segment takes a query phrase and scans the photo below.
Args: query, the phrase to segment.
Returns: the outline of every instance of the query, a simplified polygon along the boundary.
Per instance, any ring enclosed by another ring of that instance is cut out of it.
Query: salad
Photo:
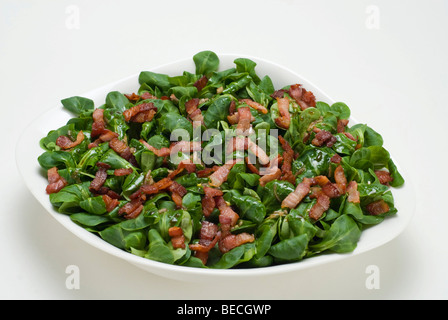
[[[66,124],[50,132],[39,141],[44,150],[37,160],[49,179],[46,191],[53,206],[59,213],[69,215],[72,221],[110,244],[137,256],[165,263],[191,267],[227,269],[264,267],[295,262],[322,254],[351,252],[355,249],[364,229],[378,224],[397,213],[391,188],[403,186],[404,180],[383,144],[382,136],[366,124],[349,124],[350,108],[342,102],[331,104],[317,100],[313,93],[296,82],[282,88],[275,88],[268,74],[260,78],[256,71],[256,62],[246,58],[235,59],[233,68],[219,70],[219,57],[212,51],[202,51],[193,56],[195,68],[194,73],[186,71],[173,76],[147,71],[140,72],[135,92],[108,92],[102,105],[97,106],[88,98],[76,96],[62,100],[62,105],[74,115]]]

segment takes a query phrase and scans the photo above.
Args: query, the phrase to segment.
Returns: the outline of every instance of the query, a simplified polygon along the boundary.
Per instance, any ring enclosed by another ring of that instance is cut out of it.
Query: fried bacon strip
[[[124,159],[126,160],[134,166],[137,166],[138,164],[129,146],[124,141],[120,140],[117,138],[113,138],[113,139],[109,141],[109,145],[111,149],[112,149]]]
[[[308,91],[301,86],[301,84],[293,84],[295,85],[291,85],[288,93],[299,105],[302,111],[310,107],[315,107],[316,105],[316,100],[314,95],[312,92]]]
[[[216,203],[214,197],[223,196],[223,192],[221,190],[209,187],[210,186],[203,186],[204,194],[205,194],[203,198],[202,199],[202,207],[203,213],[206,218],[209,217],[212,212],[216,206]]]
[[[345,129],[348,124],[349,120],[347,119],[338,119],[337,124],[337,132],[340,133],[346,132],[345,131]]]
[[[125,176],[130,174],[134,171],[133,170],[132,168],[118,168],[120,169],[115,169],[114,171],[114,175],[117,176]]]
[[[290,113],[289,112],[289,102],[288,98],[277,98],[278,108],[280,116],[275,119],[275,123],[280,127],[286,129],[288,129],[290,125],[291,117]]]
[[[200,99],[196,98],[195,98],[188,100],[185,104],[186,111],[188,115],[189,118],[194,122],[200,122],[202,126],[203,124],[204,126],[204,119],[201,110],[198,108]]]
[[[171,238],[171,241],[174,249],[179,249],[177,248],[185,249],[185,237],[183,233],[183,230],[179,227],[175,226],[168,229],[168,233]]]
[[[97,165],[98,169],[95,175],[95,177],[91,182],[89,188],[89,190],[93,193],[98,193],[98,192],[105,182],[108,176],[107,171],[110,167],[111,166],[105,163],[99,162],[95,165]]]
[[[376,176],[378,177],[379,181],[381,184],[389,186],[389,183],[393,181],[393,179],[391,175],[388,171],[378,170],[376,170],[375,173]]]
[[[328,147],[332,147],[337,140],[336,139],[329,131],[323,130],[319,130],[315,136],[311,143],[315,146],[317,146],[319,147],[325,144]]]
[[[281,136],[278,137],[278,138],[284,151],[282,155],[283,161],[281,169],[282,173],[280,180],[288,181],[289,182],[293,184],[295,184],[295,177],[292,173],[292,162],[294,159],[294,152],[293,150],[287,141]]]
[[[236,134],[239,135],[249,135],[250,132],[252,128],[251,124],[253,117],[250,111],[250,107],[241,107],[237,109],[238,118],[238,122],[236,130]]]
[[[124,117],[126,122],[136,122],[141,123],[149,121],[151,121],[157,111],[157,109],[152,102],[148,102],[150,103],[142,103],[134,106],[124,111],[123,114]]]
[[[185,195],[187,192],[186,188],[184,187],[180,184],[174,181],[173,181],[169,187],[167,188],[171,193],[172,199],[178,208],[182,208],[183,207],[182,200]]]
[[[283,172],[279,169],[278,165],[282,157],[278,156],[277,157],[273,159],[270,163],[268,168],[262,168],[266,171],[264,172],[262,171],[263,174],[259,181],[260,186],[264,186],[269,182],[280,178]]]
[[[318,193],[317,196],[317,200],[315,204],[312,207],[309,212],[309,217],[312,219],[317,220],[321,217],[323,213],[329,209],[330,205],[330,197],[323,193]]]
[[[68,137],[64,135],[59,136],[56,141],[56,145],[60,147],[61,149],[66,150],[74,147],[78,145],[83,141],[85,137],[82,130],[78,132],[77,137],[75,141],[73,141]]]
[[[110,141],[115,138],[118,138],[118,134],[114,132],[107,129],[104,129],[104,133],[100,135],[98,139],[97,139],[88,145],[88,149],[90,149],[96,147],[101,143]]]
[[[104,119],[104,109],[98,108],[96,109],[95,109],[92,115],[93,120],[91,133],[91,137],[92,139],[97,137],[105,133],[106,128],[106,123]]]
[[[211,222],[207,221],[203,221],[201,227],[200,232],[199,243],[195,244],[190,244],[189,247],[192,251],[195,251],[195,256],[200,259],[204,265],[207,263],[208,257],[208,253],[216,244],[221,237],[221,233],[217,225]]]
[[[170,155],[172,149],[164,147],[160,149],[158,149],[148,144],[145,140],[141,139],[139,141],[149,150],[159,157],[165,157]]]
[[[133,199],[129,202],[119,209],[118,214],[124,216],[124,218],[129,219],[133,219],[139,216],[143,209],[142,199],[140,198],[135,198],[137,199]]]
[[[218,187],[222,185],[227,179],[229,172],[238,161],[241,161],[241,159],[237,159],[235,160],[231,160],[227,162],[223,165],[221,166],[214,172],[209,176],[210,182],[210,186],[214,187]]]
[[[141,186],[139,190],[130,195],[130,199],[135,199],[139,197],[143,194],[151,195],[152,194],[156,194],[163,190],[168,189],[166,188],[170,187],[173,182],[170,178],[164,178],[152,184],[145,184]]]
[[[193,84],[197,89],[198,93],[199,92],[207,85],[208,80],[207,76],[204,75]]]
[[[103,200],[105,203],[107,212],[110,212],[116,208],[119,204],[119,203],[118,199],[113,198],[106,194],[102,195]]]
[[[348,194],[347,201],[353,203],[360,203],[360,194],[358,190],[358,185],[356,181],[352,180],[348,185],[346,190]]]
[[[148,92],[143,92],[140,96],[141,98],[145,100],[148,99],[157,99],[159,98],[153,95]]]
[[[282,202],[281,207],[284,208],[288,208],[292,209],[296,207],[310,191],[310,187],[316,182],[312,179],[304,177],[302,182],[298,184],[295,190],[289,194],[288,195]]]
[[[47,170],[47,172],[48,184],[46,188],[46,193],[49,194],[56,193],[60,191],[63,188],[68,185],[68,183],[64,178],[59,175],[57,167],[53,167]]]
[[[252,108],[263,114],[267,114],[268,112],[267,108],[261,104],[250,99],[242,99],[238,102],[242,102],[248,105]]]
[[[381,199],[382,200],[378,200],[367,205],[366,208],[369,214],[372,215],[379,215],[388,212],[390,209],[389,205],[383,200]]]
[[[216,205],[219,211],[220,211],[219,220],[221,227],[222,234],[222,238],[226,238],[225,237],[230,234],[230,232],[231,228],[235,226],[239,218],[239,216],[226,202],[223,198],[222,196],[216,196],[215,199]]]
[[[229,251],[234,248],[246,243],[254,242],[255,238],[253,234],[251,234],[244,232],[245,233],[234,234],[230,234],[220,240],[218,244],[219,248],[222,253],[225,253]]]

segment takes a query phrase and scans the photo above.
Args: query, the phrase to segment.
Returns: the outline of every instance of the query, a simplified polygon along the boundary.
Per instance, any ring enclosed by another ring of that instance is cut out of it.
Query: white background
[[[5,299],[365,299],[448,299],[448,293],[447,142],[448,98],[448,1],[323,0],[311,1],[292,0],[162,1],[47,1],[0,0],[0,118],[1,142],[0,298]],[[218,53],[237,53],[256,56],[282,64],[310,80],[335,100],[347,102],[355,118],[370,125],[383,135],[387,147],[416,188],[416,206],[413,220],[403,233],[386,245],[361,255],[287,276],[275,276],[255,281],[245,280],[197,284],[166,279],[146,272],[94,248],[72,235],[45,211],[26,188],[15,164],[15,146],[20,133],[35,117],[58,104],[61,99],[82,93],[158,65],[192,56],[202,50],[212,50]],[[80,289],[71,291],[66,286],[66,268],[74,264],[80,269]],[[366,284],[368,265],[376,265],[380,272],[380,289],[367,289]],[[372,24],[372,7],[379,15],[378,25]]]

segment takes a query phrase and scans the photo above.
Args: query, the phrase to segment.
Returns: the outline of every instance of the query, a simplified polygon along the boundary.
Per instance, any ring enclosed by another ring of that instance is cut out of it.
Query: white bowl
[[[380,224],[366,230],[362,234],[356,249],[350,254],[338,254],[332,253],[305,259],[299,262],[262,268],[246,269],[215,270],[172,265],[149,260],[132,254],[115,247],[71,221],[69,216],[58,213],[52,206],[45,191],[47,183],[43,170],[39,166],[37,158],[43,151],[39,145],[39,140],[52,130],[63,125],[73,116],[59,104],[32,122],[25,130],[20,138],[16,150],[16,159],[18,167],[27,186],[31,192],[42,205],[54,218],[75,235],[91,245],[103,251],[120,258],[142,269],[164,277],[186,281],[208,281],[212,279],[235,278],[239,277],[250,278],[290,272],[297,272],[318,265],[326,264],[353,256],[381,246],[398,236],[405,228],[413,216],[415,204],[414,191],[408,176],[397,163],[397,166],[406,180],[405,186],[392,190],[398,212],[396,216],[387,218]],[[219,55],[221,71],[234,66],[233,62],[236,58],[245,57],[251,59],[257,63],[256,71],[260,76],[269,75],[277,89],[289,84],[300,83],[308,90],[312,91],[318,100],[331,104],[335,102],[320,89],[301,76],[286,68],[274,63],[259,58],[241,55],[225,54]],[[108,92],[116,90],[125,93],[137,92],[139,86],[137,74],[80,95],[94,100],[96,107],[102,105]],[[151,69],[150,71],[167,74],[173,76],[181,74],[185,70],[194,72],[195,68],[192,57]],[[350,124],[358,123],[355,119],[350,118]],[[362,122],[374,126],[364,118]]]

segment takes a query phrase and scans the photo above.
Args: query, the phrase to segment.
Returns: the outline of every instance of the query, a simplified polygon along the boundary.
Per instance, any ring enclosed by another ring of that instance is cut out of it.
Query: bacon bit
[[[131,195],[130,196],[131,200],[137,198],[143,194],[147,194],[148,195],[152,194],[156,194],[163,190],[168,189],[166,188],[170,187],[173,182],[170,178],[164,178],[153,184],[149,185],[146,184],[141,186],[140,189],[135,192]]]
[[[248,135],[250,132],[251,127],[252,129],[251,123],[252,119],[252,115],[250,111],[250,107],[241,107],[239,108],[238,109],[238,122],[236,130],[236,134],[239,135]]]
[[[107,212],[111,212],[113,210],[119,205],[119,201],[116,199],[111,197],[106,194],[105,194],[101,196],[106,206],[106,208]]]
[[[289,102],[288,98],[277,98],[278,108],[280,116],[279,117],[275,119],[275,123],[280,127],[285,128],[283,129],[288,129],[290,125],[291,116],[289,112]]]
[[[335,183],[341,194],[343,194],[346,192],[347,180],[345,176],[344,170],[342,166],[340,164],[335,170],[334,175]]]
[[[134,102],[138,101],[140,98],[140,96],[135,93],[131,93],[133,94],[124,94],[125,96],[129,101]]]
[[[321,146],[324,144],[328,147],[332,147],[337,140],[329,131],[324,130],[320,130],[315,136],[311,143],[315,146]]]
[[[280,89],[275,91],[273,92],[275,93],[271,94],[271,97],[275,99],[279,98],[283,98],[284,97],[284,93],[286,93],[289,91],[284,89]]]
[[[196,171],[196,165],[189,160],[184,160],[180,162],[175,170],[170,173],[169,172],[168,178],[172,179],[174,178],[185,169],[188,173],[192,173]]]
[[[267,174],[262,176],[259,181],[260,186],[264,187],[268,182],[275,180],[280,179],[280,178],[282,174],[281,170],[278,167],[273,173]]]
[[[198,98],[195,98],[188,100],[185,104],[186,111],[188,115],[189,118],[194,122],[200,122],[202,126],[203,124],[204,126],[204,121],[203,116],[200,109],[198,108],[200,100]]]
[[[353,203],[360,203],[360,194],[358,190],[358,185],[356,181],[352,180],[348,185],[347,188],[348,198],[347,196],[347,201]]]
[[[321,217],[323,213],[329,209],[330,205],[330,197],[323,193],[319,193],[317,196],[317,200],[316,202],[310,210],[309,213],[309,217],[312,219],[317,220]]]
[[[124,218],[129,219],[133,219],[139,216],[139,215],[142,211],[144,207],[143,208],[142,200],[139,198],[132,200],[119,209],[118,214],[124,216]]]
[[[356,138],[351,134],[348,132],[343,132],[344,135],[348,138],[354,141],[357,141],[357,138]]]
[[[307,178],[305,177],[302,182],[298,184],[295,190],[296,191],[291,192],[282,202],[281,207],[284,208],[288,208],[292,209],[296,207],[303,199],[306,195],[307,196],[310,190],[311,185],[315,183],[314,179]]]
[[[346,132],[345,131],[345,129],[348,124],[349,120],[347,119],[338,119],[337,124],[337,132],[340,133]]]
[[[206,186],[203,187],[203,188],[205,195],[202,200],[202,207],[203,213],[206,218],[209,217],[212,212],[216,206],[216,203],[214,197],[221,196],[223,196],[223,192],[221,190],[213,188]]]
[[[292,162],[294,158],[295,155],[293,150],[290,146],[288,142],[281,136],[278,137],[278,138],[284,151],[282,157],[283,155],[283,161],[281,171],[282,171],[282,175],[280,179],[281,180],[285,181],[289,181],[290,183],[295,184],[295,177],[292,173]]]
[[[269,157],[263,149],[254,142],[251,139],[247,138],[247,149],[255,155],[258,159],[261,164],[264,165],[268,164],[270,162],[270,158]]]
[[[215,199],[216,205],[220,213],[219,217],[219,221],[221,225],[221,229],[223,232],[223,237],[230,233],[230,229],[235,226],[239,218],[239,216],[226,202],[223,198],[222,196],[216,196]]]
[[[193,84],[197,89],[198,92],[200,92],[206,85],[208,81],[208,78],[204,75]]]
[[[241,159],[237,159],[235,160],[231,160],[227,162],[223,165],[218,168],[214,173],[209,176],[210,182],[210,186],[214,187],[218,187],[222,185],[227,179],[229,172],[238,161],[241,161]]]
[[[302,88],[301,84],[293,84],[295,85],[291,85],[288,93],[299,105],[302,111],[310,107],[315,107],[316,105],[316,99],[313,93],[303,88]]]
[[[164,147],[160,149],[156,149],[156,148],[148,144],[145,140],[141,139],[139,141],[149,150],[159,157],[164,157],[169,156],[171,152],[170,148],[168,148]]]
[[[91,134],[91,138],[94,138],[99,136],[105,133],[105,128],[106,124],[104,120],[104,109],[96,108],[98,109],[95,109],[92,115],[93,120]]]
[[[375,170],[375,175],[378,177],[379,181],[381,184],[389,186],[389,183],[393,181],[393,179],[391,175],[388,171],[377,170],[376,172]]]
[[[113,138],[113,139],[109,141],[109,145],[111,149],[112,149],[124,159],[134,166],[137,166],[138,164],[134,156],[131,151],[130,147],[123,141],[122,141],[117,138]]]
[[[267,108],[261,104],[250,99],[241,99],[240,102],[242,102],[248,105],[259,112],[260,112],[263,114],[267,114],[268,112]]]
[[[98,191],[91,192],[95,195],[106,195],[113,199],[117,199],[117,200],[121,198],[120,194],[119,194],[116,192],[107,187],[104,186],[100,187]]]
[[[367,210],[370,215],[379,215],[387,212],[390,210],[389,206],[383,199],[376,201],[369,204],[366,207]]]
[[[125,176],[130,174],[134,171],[133,170],[132,168],[118,168],[120,169],[115,169],[114,171],[114,175],[117,176]]]
[[[143,100],[152,99],[158,99],[157,97],[153,95],[148,92],[144,92],[140,95]]]
[[[236,235],[232,234],[230,234],[225,237],[219,241],[219,248],[222,253],[225,253],[229,251],[234,248],[246,243],[254,242],[255,238],[253,234],[250,234],[245,232]]]
[[[114,132],[107,129],[104,129],[103,131],[104,133],[100,135],[100,137],[88,145],[88,149],[90,149],[96,147],[100,144],[104,142],[107,142],[115,138],[118,138],[118,134]]]
[[[56,141],[56,145],[60,147],[61,149],[66,150],[74,147],[78,145],[83,141],[85,137],[82,131],[82,130],[78,132],[77,136],[76,141],[72,141],[69,137],[62,135],[58,137]]]
[[[169,187],[167,188],[171,193],[172,198],[178,208],[182,208],[183,207],[182,200],[185,195],[187,192],[186,188],[184,187],[180,184],[174,181],[173,181]]]
[[[340,155],[336,154],[329,160],[333,163],[339,164],[342,160],[342,157]]]
[[[214,166],[210,168],[206,168],[202,170],[197,171],[197,173],[196,173],[199,178],[202,178],[207,177],[219,169],[219,166],[215,166],[217,165]]]
[[[236,113],[237,111],[236,106],[236,102],[233,100],[232,100],[229,106],[229,115],[232,115]],[[237,123],[236,121],[235,123]]]
[[[97,163],[98,169],[95,175],[95,177],[91,182],[89,188],[90,191],[94,193],[98,192],[105,182],[108,176],[107,171],[107,166],[103,166],[102,163]]]
[[[216,244],[221,237],[221,233],[218,229],[217,225],[211,222],[207,221],[203,221],[200,231],[200,236],[199,243],[195,244],[190,244],[189,246],[190,250],[195,251],[195,256],[200,259],[204,265],[207,263],[208,257],[208,253]]]
[[[57,167],[53,167],[49,169],[48,169],[47,173],[48,183],[49,183],[46,188],[46,193],[49,194],[56,193],[60,191],[63,188],[68,185],[68,183],[64,178],[59,175]]]
[[[185,238],[183,234],[183,230],[179,227],[175,226],[168,229],[168,233],[171,238],[171,241],[174,249],[179,249],[177,248],[185,249]]]
[[[141,123],[145,122],[150,121],[152,120],[157,110],[157,109],[152,102],[148,102],[150,103],[142,103],[134,106],[124,111],[123,114],[124,117],[126,122],[136,122]]]

